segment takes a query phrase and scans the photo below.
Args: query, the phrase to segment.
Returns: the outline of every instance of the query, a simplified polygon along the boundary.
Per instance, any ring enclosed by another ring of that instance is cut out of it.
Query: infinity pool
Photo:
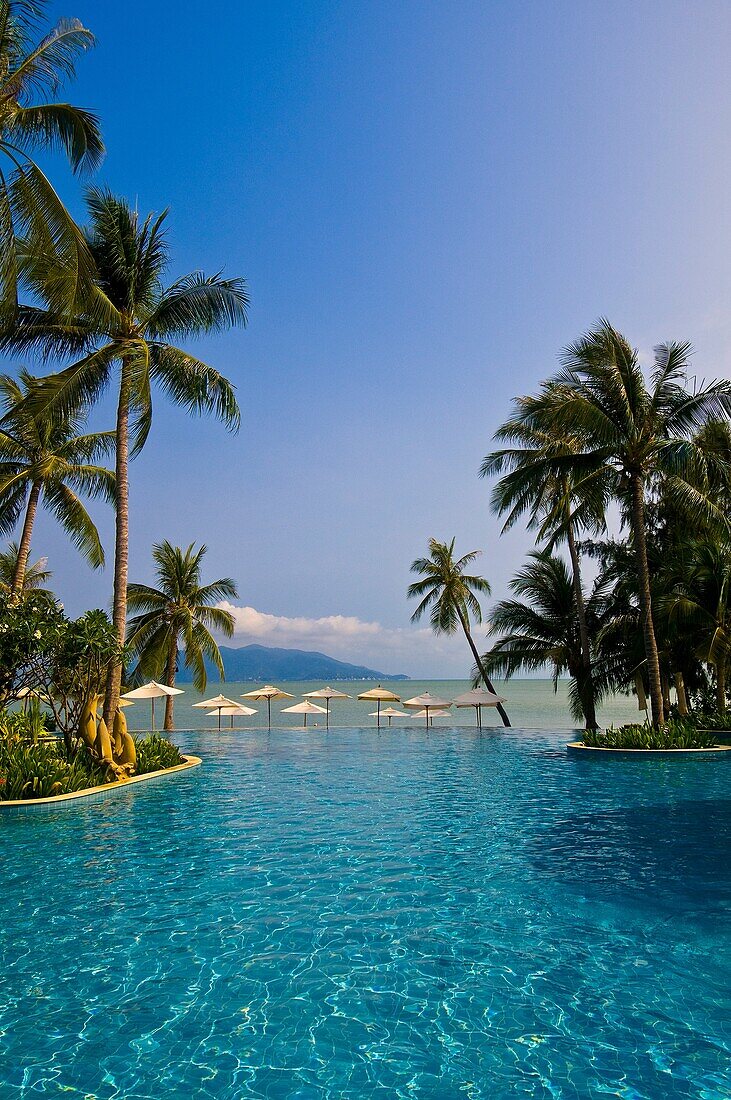
[[[179,742],[205,758],[204,767],[71,810],[1,817],[2,918],[0,922],[0,1097],[165,1098],[478,1098],[729,1098],[731,875],[731,763],[702,759],[626,761],[570,758],[562,736],[546,733],[351,729],[181,735]]]

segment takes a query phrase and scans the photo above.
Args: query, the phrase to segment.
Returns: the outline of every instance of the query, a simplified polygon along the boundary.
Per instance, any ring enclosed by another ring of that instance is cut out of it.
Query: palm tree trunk
[[[682,671],[676,671],[674,675],[677,699],[678,703],[678,712],[681,717],[687,716],[689,712],[683,674]]]
[[[459,609],[458,613],[463,630],[474,657],[476,665],[485,684],[488,690],[495,694],[497,694],[486,672],[483,662],[475,644],[469,628],[469,623],[463,614]],[[497,703],[497,709],[505,727],[511,727],[510,721],[502,703]]]
[[[725,713],[726,709],[726,672],[725,661],[721,660],[716,664],[717,686],[717,708],[720,713]]]
[[[647,663],[653,726],[657,728],[663,724],[664,718],[662,690],[659,659],[653,620],[649,566],[647,554],[644,487],[641,477],[637,474],[631,475],[632,500],[632,525],[637,565],[638,585],[645,652]]]
[[[580,561],[574,535],[573,522],[569,519],[566,530],[569,553],[572,565],[573,583],[584,673],[581,695],[581,702],[587,729],[594,730],[598,728],[595,699],[591,653],[586,616],[586,608],[581,580]]]
[[[122,362],[116,426],[116,511],[113,616],[113,626],[120,649],[124,645],[126,633],[128,566],[129,511],[129,488],[128,473],[129,451],[129,406],[130,388],[129,367],[123,358]],[[104,711],[104,717],[109,729],[116,712],[121,685],[122,663],[118,661],[109,666]]]
[[[30,551],[33,529],[43,484],[39,481],[33,481],[28,500],[12,585],[12,596],[18,598],[22,594]]]
[[[174,638],[171,642],[166,668],[166,678],[165,682],[166,686],[175,687],[175,678],[177,666],[177,658],[178,652],[177,639]],[[169,732],[174,730],[174,696],[167,696],[165,706],[164,731]]]

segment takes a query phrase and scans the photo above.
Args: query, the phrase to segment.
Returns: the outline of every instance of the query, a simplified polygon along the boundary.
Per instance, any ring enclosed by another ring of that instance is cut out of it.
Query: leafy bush
[[[716,710],[715,712],[710,712],[700,713],[693,716],[694,725],[698,729],[725,732],[731,732],[731,712],[722,713]]]
[[[94,764],[87,752],[81,753],[70,763],[57,745],[28,742],[17,736],[0,737],[0,800],[8,801],[49,797],[81,790],[104,783],[106,774]]]
[[[136,741],[137,759],[137,765],[136,770],[137,774],[145,774],[179,765],[185,762],[177,747],[164,737],[154,734],[142,740]]]
[[[18,601],[0,588],[0,700],[15,699],[23,688],[38,692],[51,710],[54,724],[65,736],[67,750],[70,754],[85,701],[104,688],[108,664],[125,656],[118,646],[115,632],[107,614],[100,610],[89,611],[75,621],[64,616],[63,607],[47,594],[33,591]]]
[[[109,780],[107,769],[96,762],[85,745],[79,746],[73,756],[69,756],[63,742],[42,743],[34,739],[34,723],[29,713],[0,711],[0,801],[7,801],[43,798],[74,792],[101,785]],[[137,742],[138,761],[137,774],[143,774],[175,766],[184,762],[177,748],[165,738],[155,735]]]
[[[611,727],[603,733],[599,732],[586,731],[584,735],[584,744],[590,747],[624,749],[649,749],[660,750],[702,748],[711,748],[717,743],[712,735],[698,730],[693,721],[673,720],[658,730],[648,724],[630,724],[617,729]]]

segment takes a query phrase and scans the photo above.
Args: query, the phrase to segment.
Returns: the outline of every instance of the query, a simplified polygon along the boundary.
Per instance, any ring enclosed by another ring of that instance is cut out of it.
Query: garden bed
[[[6,810],[41,809],[55,809],[64,804],[81,799],[99,799],[145,781],[159,779],[163,777],[199,766],[203,761],[196,756],[182,754],[183,763],[168,768],[133,776],[126,780],[109,783],[63,794],[42,798],[7,801],[0,801],[0,811]]]

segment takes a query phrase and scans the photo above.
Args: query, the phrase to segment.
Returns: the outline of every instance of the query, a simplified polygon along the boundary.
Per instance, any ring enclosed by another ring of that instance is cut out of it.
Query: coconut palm
[[[88,194],[89,225],[85,235],[95,267],[96,296],[90,312],[81,312],[69,321],[51,308],[20,307],[15,328],[0,343],[0,347],[73,357],[77,360],[48,381],[41,398],[48,408],[61,411],[95,402],[114,378],[117,386],[116,471],[117,484],[113,621],[121,647],[126,631],[129,519],[129,460],[142,449],[152,422],[152,384],[156,384],[179,405],[194,413],[213,413],[232,430],[237,430],[240,416],[232,384],[216,370],[171,342],[246,323],[247,296],[244,281],[191,273],[164,287],[169,252],[164,232],[166,214],[141,220],[127,202],[106,191],[91,189]],[[121,664],[111,667],[104,714],[111,720],[119,695]]]
[[[578,483],[601,469],[622,504],[634,547],[653,722],[657,726],[664,720],[661,677],[652,606],[650,572],[648,563],[646,509],[648,491],[661,478],[664,492],[709,521],[727,522],[709,494],[710,472],[718,458],[693,437],[709,419],[726,420],[731,412],[731,382],[719,381],[688,391],[686,384],[690,345],[670,343],[657,346],[649,384],[645,379],[635,349],[605,320],[564,351],[562,371],[544,385],[526,413],[531,428],[564,432],[581,443],[577,454],[555,457],[558,467],[570,471]]]
[[[519,671],[537,672],[550,665],[556,692],[559,678],[567,673],[571,678],[569,697],[572,715],[589,727],[589,721],[596,723],[595,706],[603,694],[603,685],[586,669],[575,601],[573,579],[565,561],[560,557],[546,550],[530,553],[528,562],[510,583],[510,588],[520,599],[502,600],[491,611],[490,634],[498,636],[490,651],[481,659],[488,672],[509,678]],[[593,592],[586,604],[586,616],[592,627],[596,628],[595,600]]]
[[[502,530],[508,531],[522,515],[528,512],[528,527],[537,530],[537,541],[542,541],[549,551],[560,542],[566,541],[572,566],[572,578],[583,664],[582,691],[587,729],[597,728],[592,686],[592,658],[576,533],[582,530],[596,535],[605,528],[605,515],[610,486],[600,470],[590,472],[579,482],[563,467],[556,468],[554,456],[576,454],[580,445],[564,433],[539,430],[527,423],[524,414],[531,403],[530,397],[515,400],[516,414],[494,433],[497,440],[510,442],[512,446],[493,451],[484,458],[479,475],[503,474],[492,492],[492,510],[506,517]]]
[[[84,420],[78,412],[66,414],[59,410],[33,411],[29,398],[39,389],[39,380],[22,370],[17,380],[7,375],[0,375],[0,404],[4,410],[3,427],[0,431],[0,529],[7,531],[23,515],[22,530],[11,589],[16,596],[23,590],[34,525],[39,505],[43,503],[54,515],[93,567],[104,565],[104,553],[97,529],[78,494],[93,498],[101,496],[114,501],[115,479],[111,471],[99,465],[97,460],[114,451],[114,432],[79,433]]]
[[[731,658],[731,544],[707,541],[690,544],[688,555],[676,561],[674,583],[663,604],[670,616],[695,641],[697,655],[714,667],[716,675],[716,702],[719,712],[725,711],[727,694],[727,674]]]
[[[45,586],[52,577],[51,571],[47,569],[47,558],[42,558],[31,564],[27,565],[23,582],[23,593],[32,591],[51,596],[52,594]],[[17,567],[19,552],[18,542],[10,542],[6,550],[0,552],[0,590],[8,591],[12,589]]]
[[[56,276],[51,284],[56,306],[67,304],[90,280],[89,258],[82,237],[44,173],[29,154],[34,150],[62,149],[75,172],[92,169],[99,164],[104,150],[97,118],[91,112],[57,100],[63,84],[74,77],[77,57],[95,44],[92,34],[77,20],[63,20],[44,35],[41,28],[47,4],[44,0],[0,0],[0,151],[8,167],[0,173],[0,316],[6,321],[16,309],[19,276],[18,237],[46,264],[53,259]]]
[[[210,632],[211,627],[227,637],[233,635],[234,619],[231,613],[212,605],[224,599],[237,598],[237,587],[231,578],[222,578],[205,585],[201,585],[201,563],[207,551],[205,544],[196,550],[193,543],[185,551],[165,541],[153,547],[153,556],[156,566],[157,588],[141,584],[130,584],[127,592],[128,608],[141,613],[130,620],[128,628],[128,644],[132,653],[139,655],[140,670],[146,675],[163,679],[168,686],[174,686],[181,643],[184,649],[184,664],[192,671],[194,687],[202,693],[207,684],[206,659],[212,661],[223,680],[226,676],[219,648]],[[167,696],[164,729],[173,730],[173,696]]]
[[[482,621],[481,605],[477,594],[489,595],[491,590],[488,580],[476,575],[469,575],[465,571],[479,555],[481,551],[472,551],[455,560],[455,538],[449,543],[441,543],[433,538],[429,540],[429,557],[413,560],[410,572],[420,575],[421,579],[411,584],[408,589],[409,598],[418,598],[420,602],[411,617],[411,622],[418,622],[429,609],[432,629],[436,634],[454,634],[458,627],[462,628],[481,676],[488,690],[495,693],[471,633],[470,616],[478,623]],[[505,727],[510,726],[509,718],[501,703],[497,708]]]

